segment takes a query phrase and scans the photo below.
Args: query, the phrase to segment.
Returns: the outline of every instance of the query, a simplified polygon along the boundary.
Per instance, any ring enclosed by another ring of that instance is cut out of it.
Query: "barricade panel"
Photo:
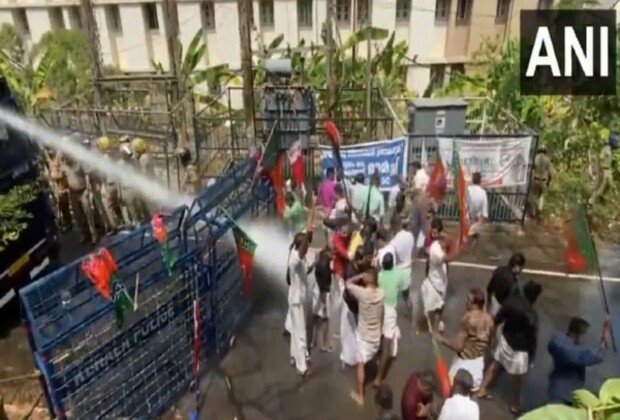
[[[147,225],[115,238],[106,246],[118,265],[118,277],[132,298],[137,295],[137,310],[127,310],[123,326],[117,327],[112,303],[102,298],[82,272],[80,266],[85,257],[21,290],[20,297],[36,364],[43,374],[49,404],[59,418],[84,419],[117,418],[147,419],[163,413],[196,377],[193,364],[194,316],[193,305],[196,300],[200,309],[200,360],[203,367],[227,350],[230,340],[249,311],[248,297],[243,295],[241,271],[231,230],[233,224],[229,218],[261,217],[273,210],[273,191],[270,185],[260,180],[253,181],[256,165],[247,161],[233,167],[211,187],[204,190],[189,209],[184,207],[165,217],[170,248],[177,260],[171,277],[164,265],[161,246],[154,240],[151,227]]]

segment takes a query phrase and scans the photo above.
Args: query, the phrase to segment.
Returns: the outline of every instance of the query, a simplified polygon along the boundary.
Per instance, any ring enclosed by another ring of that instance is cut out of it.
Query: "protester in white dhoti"
[[[331,240],[332,250],[333,248],[332,269],[333,277],[332,286],[330,292],[330,307],[331,311],[330,322],[330,331],[335,338],[339,337],[338,330],[339,332],[343,300],[344,284],[347,266],[354,256],[349,254],[349,247],[351,240],[351,227],[349,222],[343,223],[338,228]]]
[[[468,185],[466,194],[468,206],[469,214],[470,228],[469,226],[468,237],[469,247],[472,252],[475,249],[480,235],[488,217],[488,200],[487,193],[481,185],[481,175],[478,171],[472,174],[472,185]]]
[[[533,361],[537,345],[537,340],[539,328],[539,318],[534,305],[542,291],[542,287],[537,283],[530,281],[523,286],[523,293],[513,293],[504,303],[495,317],[495,324],[502,327],[501,334],[493,354],[493,361],[487,369],[481,386],[478,395],[481,399],[487,397],[489,388],[502,366],[513,379],[514,389],[513,400],[509,410],[514,414],[519,414],[522,406],[522,390],[524,377]]]
[[[470,373],[473,379],[473,386],[472,391],[477,391],[481,385],[484,373],[484,358],[487,349],[491,341],[494,325],[493,318],[484,310],[485,304],[485,296],[483,291],[477,288],[470,289],[467,299],[467,306],[466,311],[461,319],[459,332],[454,338],[450,339],[446,337],[441,333],[437,333],[436,340],[455,352],[457,357],[453,360],[448,374],[452,380],[459,369],[464,369]]]
[[[376,269],[372,267],[361,275],[347,280],[346,284],[346,288],[356,299],[359,306],[358,327],[356,335],[358,349],[358,355],[356,371],[357,382],[356,389],[352,391],[351,396],[359,405],[364,405],[365,364],[374,359],[380,347],[384,306],[384,295],[382,290],[378,286],[378,273]]]
[[[344,303],[342,307],[340,323],[340,336],[341,350],[340,357],[343,367],[356,365],[358,360],[358,346],[356,333],[357,329],[359,307],[356,299],[351,292],[345,289],[341,296]],[[371,267],[371,261],[373,254],[373,250],[365,247],[358,247],[355,252],[352,262],[347,265],[345,279],[348,279],[359,275]]]
[[[498,267],[494,271],[487,287],[487,310],[494,316],[496,315],[504,301],[512,294],[520,289],[518,278],[519,274],[523,271],[526,263],[525,257],[522,253],[518,252],[512,255],[507,265]]]
[[[427,275],[422,283],[421,290],[421,294],[424,313],[431,323],[433,331],[443,331],[442,313],[445,303],[448,281],[448,270],[447,263],[455,259],[460,251],[460,247],[451,243],[448,237],[443,231],[443,225],[440,219],[434,219],[432,223],[432,229],[438,232],[429,249],[429,256],[427,260]]]
[[[304,375],[308,372],[307,361],[308,350],[307,349],[307,336],[305,312],[306,304],[308,274],[313,269],[308,264],[306,257],[309,247],[307,234],[301,233],[295,236],[292,246],[292,250],[289,261],[287,276],[290,280],[288,295],[288,299],[290,319],[290,352],[291,362],[295,367],[298,374]]]
[[[382,257],[382,269],[379,273],[378,280],[379,288],[384,292],[384,311],[382,331],[383,338],[382,342],[380,360],[378,372],[373,385],[378,388],[387,375],[392,358],[396,357],[398,349],[398,343],[401,333],[397,323],[397,314],[396,310],[399,293],[409,287],[410,275],[410,271],[404,268],[395,267],[394,262],[394,254],[388,253]]]
[[[313,302],[312,306],[314,318],[312,339],[312,347],[318,346],[321,351],[328,352],[332,352],[331,341],[329,331],[329,322],[330,312],[329,297],[332,280],[331,266],[332,253],[331,249],[328,245],[319,252],[314,272],[315,274],[315,283],[313,293]]]

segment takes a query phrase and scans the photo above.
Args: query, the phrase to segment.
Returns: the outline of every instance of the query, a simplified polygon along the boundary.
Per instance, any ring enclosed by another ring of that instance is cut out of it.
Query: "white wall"
[[[161,4],[161,0],[157,0],[159,31],[147,31],[141,2],[133,0],[95,0],[95,15],[100,35],[101,52],[104,64],[118,67],[127,72],[153,71],[152,61],[158,61],[168,69],[168,58]],[[372,22],[374,26],[396,31],[396,41],[406,40],[409,46],[408,57],[418,56],[418,60],[424,64],[444,56],[446,31],[444,26],[434,24],[434,16],[435,0],[415,0],[409,22],[396,21],[396,0],[372,0]],[[297,0],[274,0],[274,25],[270,28],[260,28],[259,0],[253,0],[254,21],[259,33],[252,31],[253,50],[258,48],[255,37],[259,36],[265,46],[280,34],[284,34],[283,48],[288,44],[294,47],[304,38],[307,46],[321,43],[321,29],[326,17],[326,0],[313,0],[312,27],[298,27]],[[237,0],[215,0],[214,7],[215,29],[203,29],[203,38],[207,47],[207,57],[200,67],[227,63],[233,69],[240,69],[240,57],[237,4]],[[31,41],[36,42],[52,27],[47,8],[52,4],[52,0],[0,0],[0,23],[13,23],[12,9],[18,7],[26,9],[31,35]],[[203,18],[199,0],[178,0],[178,11],[181,42],[185,51],[196,32],[202,28]],[[416,68],[408,71],[408,87],[419,92],[428,84],[430,69]],[[117,34],[109,29],[104,7],[110,4],[118,4],[122,31]],[[352,23],[337,25],[344,42],[350,34]],[[78,5],[80,0],[53,0],[54,6],[65,6]],[[64,9],[65,26],[70,27],[68,10]],[[355,18],[355,2],[367,0],[354,0],[351,6],[351,17]]]

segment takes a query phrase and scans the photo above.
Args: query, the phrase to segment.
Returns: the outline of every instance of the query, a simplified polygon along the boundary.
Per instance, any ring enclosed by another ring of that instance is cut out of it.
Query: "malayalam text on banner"
[[[381,179],[380,190],[387,190],[394,186],[396,182],[396,176],[406,178],[407,164],[407,141],[404,137],[396,139],[372,142],[349,146],[342,146],[341,153],[345,178],[350,179],[361,172],[367,178],[377,170],[379,172]],[[325,174],[326,169],[332,167],[336,167],[331,148],[320,145],[322,162],[322,173]]]
[[[497,188],[519,186],[525,186],[528,182],[528,169],[530,164],[531,148],[533,144],[532,137],[492,137],[474,141],[468,140],[438,137],[439,152],[445,167],[450,167],[454,148],[457,149],[467,182],[471,182],[471,175],[476,172],[481,173],[483,187]],[[452,173],[448,170],[447,177],[448,185],[452,185]]]

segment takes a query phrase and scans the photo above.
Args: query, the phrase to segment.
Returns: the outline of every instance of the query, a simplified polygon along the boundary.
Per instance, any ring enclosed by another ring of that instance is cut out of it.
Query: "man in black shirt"
[[[496,376],[501,365],[514,379],[514,400],[509,410],[515,414],[519,414],[521,407],[521,394],[524,376],[527,372],[529,366],[533,361],[537,345],[537,338],[539,327],[538,316],[534,308],[534,304],[542,292],[542,286],[530,280],[523,288],[523,293],[514,293],[507,298],[495,317],[495,324],[502,327],[501,334],[493,355],[493,360],[486,372],[478,396],[482,398],[486,397],[488,388]]]
[[[516,253],[511,256],[508,265],[497,267],[494,271],[487,287],[487,310],[493,315],[497,314],[504,301],[515,291],[519,289],[517,276],[521,273],[525,265],[525,256],[521,253]]]

